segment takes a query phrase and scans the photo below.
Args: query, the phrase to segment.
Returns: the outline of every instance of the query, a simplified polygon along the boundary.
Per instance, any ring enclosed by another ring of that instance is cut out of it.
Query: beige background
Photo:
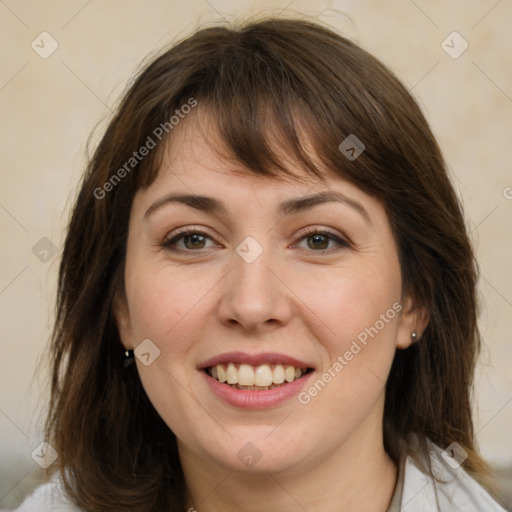
[[[50,1],[0,0],[0,33],[2,37],[0,87],[1,130],[0,247],[0,507],[13,508],[44,475],[30,456],[41,441],[39,417],[44,405],[46,372],[34,373],[42,357],[52,319],[58,260],[71,199],[84,165],[86,141],[92,129],[103,119],[95,140],[118,97],[147,54],[203,25],[262,12],[285,16],[312,15],[354,39],[394,70],[420,101],[445,154],[465,208],[481,267],[482,329],[485,345],[475,388],[477,440],[485,456],[497,467],[512,467],[512,447],[509,429],[512,422],[512,237],[511,233],[512,205],[512,78],[511,53],[512,0],[448,1],[401,0],[309,1],[188,0],[184,1],[58,0]],[[453,46],[451,53],[462,48],[463,40],[448,38],[443,50],[442,41],[456,30],[470,46],[456,59],[446,54],[446,44]],[[46,30],[58,44],[58,49],[44,60],[30,45],[34,40],[40,53],[51,49],[51,39],[39,35]],[[41,238],[48,237],[58,251],[54,256],[48,241]]]

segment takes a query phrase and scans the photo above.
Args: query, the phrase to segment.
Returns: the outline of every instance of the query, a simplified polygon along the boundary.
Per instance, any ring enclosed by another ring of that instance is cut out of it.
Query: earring
[[[417,341],[417,335],[416,331],[413,331],[411,334],[411,338],[413,342]]]
[[[125,353],[124,361],[123,362],[123,366],[126,368],[134,363],[135,358],[134,357],[134,351],[132,350],[126,350]]]

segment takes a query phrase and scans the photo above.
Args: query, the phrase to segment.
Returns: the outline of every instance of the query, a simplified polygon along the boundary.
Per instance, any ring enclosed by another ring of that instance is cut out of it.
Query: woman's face
[[[233,471],[300,471],[336,454],[370,452],[375,445],[382,447],[382,420],[385,384],[396,348],[408,346],[414,324],[409,302],[402,297],[401,277],[396,245],[384,210],[378,201],[340,178],[311,179],[307,182],[281,181],[234,173],[238,169],[215,153],[189,119],[176,130],[165,161],[156,180],[147,189],[137,192],[131,211],[125,273],[126,300],[119,300],[116,308],[122,341],[126,348],[136,348],[136,363],[145,392],[160,415],[177,437],[181,456]]]

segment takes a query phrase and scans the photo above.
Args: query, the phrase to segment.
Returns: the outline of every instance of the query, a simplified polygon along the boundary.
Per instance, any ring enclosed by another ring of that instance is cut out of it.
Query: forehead
[[[369,220],[374,215],[382,216],[383,210],[378,202],[355,185],[322,166],[306,136],[302,135],[308,156],[322,172],[320,179],[304,168],[304,164],[293,159],[291,151],[287,151],[286,145],[280,146],[274,140],[272,149],[287,172],[277,172],[275,176],[261,175],[235,159],[220,137],[211,116],[204,113],[187,116],[172,133],[163,150],[161,165],[155,180],[147,189],[139,190],[135,198],[135,206],[149,208],[156,202],[165,200],[172,193],[183,195],[217,198],[230,209],[230,204],[238,214],[249,206],[282,214],[306,209],[296,208],[298,198],[306,198],[310,205],[326,202],[325,197],[311,199],[311,196],[327,192],[337,192],[344,196],[340,202],[351,203]],[[215,211],[215,204],[211,209],[208,205],[202,209],[227,215],[227,211]]]

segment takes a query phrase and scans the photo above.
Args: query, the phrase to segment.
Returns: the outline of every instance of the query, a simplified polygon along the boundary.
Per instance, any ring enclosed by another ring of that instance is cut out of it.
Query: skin
[[[395,487],[397,469],[383,448],[382,427],[385,382],[396,350],[406,348],[411,342],[411,332],[417,330],[419,339],[425,324],[410,298],[403,295],[397,250],[386,213],[378,201],[339,177],[311,178],[304,182],[256,177],[220,156],[206,140],[192,115],[175,130],[157,179],[147,189],[138,191],[132,205],[127,246],[124,295],[116,301],[116,316],[123,345],[131,350],[148,338],[160,349],[160,355],[148,367],[136,359],[141,381],[151,402],[177,438],[188,494],[188,506],[201,512],[216,511],[386,511]],[[228,405],[210,391],[198,366],[213,356],[232,351],[281,353],[303,360],[315,369],[314,382],[348,349],[359,334],[378,320],[396,302],[403,308],[310,402],[302,405],[295,397],[267,410],[245,410]],[[329,190],[340,192],[365,208],[370,220],[346,203],[328,202],[299,213],[282,216],[276,208],[281,201]],[[172,192],[212,196],[224,202],[228,214],[205,213],[182,203],[165,203],[148,215],[144,214],[157,201]],[[249,235],[261,245],[263,253],[250,265],[236,253],[237,246]],[[182,227],[197,227],[209,237],[174,241],[181,253],[162,246]],[[249,441],[257,447],[262,458],[250,468],[242,464],[236,453]],[[349,242],[341,244],[327,237],[315,242],[303,232],[306,226],[331,233]]]

